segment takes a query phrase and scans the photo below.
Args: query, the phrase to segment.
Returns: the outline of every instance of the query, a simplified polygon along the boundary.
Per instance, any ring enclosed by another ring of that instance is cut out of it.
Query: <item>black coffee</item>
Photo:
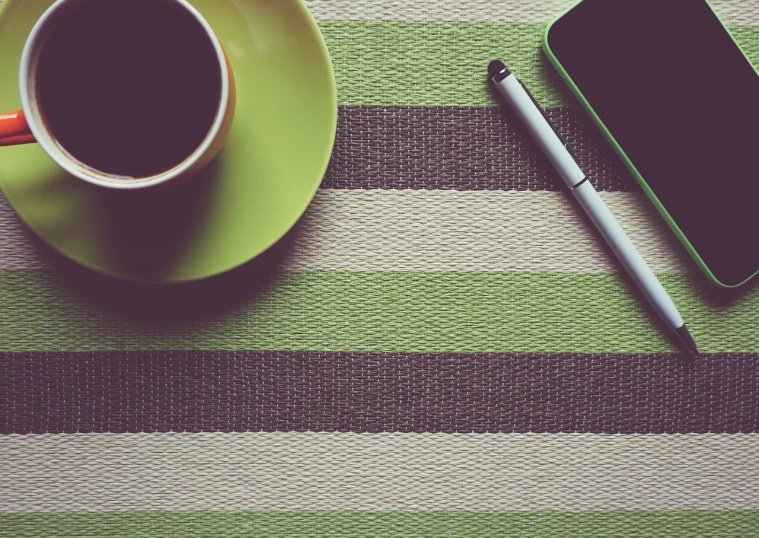
[[[92,0],[70,14],[52,33],[41,54],[37,75],[39,104],[47,126],[63,147],[80,161],[102,172],[136,178],[148,177],[170,169],[188,158],[207,136],[217,112],[221,89],[221,74],[213,45],[198,22],[170,0]]]

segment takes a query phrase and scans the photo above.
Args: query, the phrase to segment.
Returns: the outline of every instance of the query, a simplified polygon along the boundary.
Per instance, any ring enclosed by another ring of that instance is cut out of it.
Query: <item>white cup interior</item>
[[[160,0],[174,3],[194,17],[207,34],[215,50],[221,76],[221,85],[220,100],[212,126],[206,138],[186,160],[170,169],[152,176],[141,178],[133,178],[111,174],[89,166],[72,155],[57,141],[44,122],[44,117],[39,104],[36,75],[40,57],[51,31],[59,24],[64,24],[68,14],[87,3],[100,0],[56,0],[37,22],[27,40],[22,55],[19,77],[19,87],[23,110],[32,133],[43,150],[62,168],[71,174],[83,180],[100,186],[121,189],[139,189],[164,183],[184,173],[191,168],[209,151],[223,124],[230,97],[230,74],[222,46],[209,24],[199,12],[185,0]],[[167,34],[172,30],[167,27]]]

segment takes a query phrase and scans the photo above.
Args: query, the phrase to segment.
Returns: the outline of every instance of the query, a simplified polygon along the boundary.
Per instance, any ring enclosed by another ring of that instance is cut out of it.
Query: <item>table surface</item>
[[[549,69],[539,50],[542,30],[569,3],[565,0],[312,0],[307,2],[327,41],[335,68],[340,108],[336,148],[321,190],[299,225],[270,252],[237,271],[209,281],[175,287],[145,287],[113,281],[74,266],[38,243],[0,196],[0,536],[759,536],[759,291],[722,292],[709,285],[643,197],[629,174]],[[487,63],[500,56],[532,90],[579,157],[580,162],[673,297],[704,353],[694,359],[679,354],[566,193],[513,116],[496,108],[486,80]],[[752,60],[759,66],[759,1],[719,0],[713,4]]]

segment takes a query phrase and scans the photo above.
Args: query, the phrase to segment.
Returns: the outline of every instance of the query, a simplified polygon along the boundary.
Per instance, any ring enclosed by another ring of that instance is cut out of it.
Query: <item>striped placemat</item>
[[[541,59],[540,38],[546,23],[565,8],[568,0],[310,0],[335,62],[340,107],[337,146],[324,184],[302,222],[282,243],[251,265],[217,279],[182,287],[144,288],[101,278],[64,262],[39,244],[0,197],[0,536],[526,536],[759,536],[759,289],[726,294],[709,286],[643,198],[633,181]],[[578,155],[582,165],[673,296],[705,354],[693,359],[678,354],[512,116],[497,109],[487,86],[486,65],[494,57],[502,57],[534,92]],[[759,62],[759,0],[713,2],[751,58]]]

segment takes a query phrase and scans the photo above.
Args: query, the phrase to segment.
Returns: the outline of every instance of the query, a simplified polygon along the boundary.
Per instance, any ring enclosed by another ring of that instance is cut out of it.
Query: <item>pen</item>
[[[561,177],[651,305],[688,348],[692,352],[698,353],[697,347],[673,301],[635,247],[592,185],[579,167],[563,141],[529,92],[500,60],[493,60],[488,67],[489,75],[499,92],[524,124],[552,165]]]

